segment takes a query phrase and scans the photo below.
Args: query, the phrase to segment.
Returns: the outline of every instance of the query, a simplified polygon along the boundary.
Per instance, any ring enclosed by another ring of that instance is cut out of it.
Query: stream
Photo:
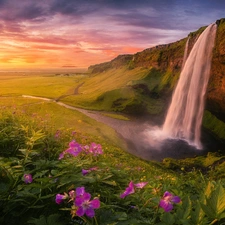
[[[136,118],[131,120],[122,120],[109,117],[104,115],[97,111],[87,110],[71,106],[59,101],[52,100],[52,99],[33,96],[27,95],[21,95],[25,98],[30,98],[39,99],[45,101],[50,101],[55,103],[63,107],[73,110],[79,111],[87,116],[105,124],[113,128],[125,142],[126,144],[125,148],[127,152],[145,160],[150,160],[161,161],[165,158],[169,157],[178,159],[181,158],[194,157],[194,156],[206,154],[209,149],[215,148],[215,146],[209,138],[207,134],[204,133],[204,150],[198,150],[193,146],[189,145],[186,141],[179,139],[162,139],[161,128],[155,125],[154,121],[150,121],[149,119],[140,118]]]

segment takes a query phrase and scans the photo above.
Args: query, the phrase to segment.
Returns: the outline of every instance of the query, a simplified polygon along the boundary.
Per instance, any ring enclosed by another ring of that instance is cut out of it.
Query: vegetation
[[[144,161],[125,152],[114,144],[111,138],[105,139],[107,134],[103,137],[95,135],[95,128],[108,130],[99,124],[90,120],[83,123],[87,118],[81,118],[80,114],[74,112],[78,120],[73,119],[76,123],[71,123],[72,114],[69,109],[60,109],[52,103],[41,103],[31,98],[29,106],[27,99],[17,99],[17,104],[8,100],[6,105],[2,102],[0,118],[0,200],[0,224],[16,224],[20,225],[31,224],[45,225],[90,224],[131,224],[135,225],[142,224],[162,225],[175,224],[223,224],[225,220],[225,204],[223,200],[225,196],[224,167],[224,156],[218,154],[210,154],[206,157],[201,157],[177,161],[170,159],[165,159],[162,163]],[[84,188],[84,195],[77,194]],[[88,197],[86,203],[82,199]],[[39,106],[39,111],[35,106]]]
[[[119,225],[142,225],[146,224],[157,225],[205,225],[210,224],[220,225],[225,224],[225,163],[224,148],[215,153],[209,153],[205,156],[177,160],[166,157],[162,162],[146,161],[129,154],[122,149],[124,143],[117,135],[113,129],[86,116],[77,111],[61,107],[54,102],[61,101],[70,105],[90,109],[101,110],[103,115],[109,116],[114,118],[127,120],[128,116],[114,112],[159,115],[165,111],[165,106],[179,75],[186,38],[175,43],[146,50],[133,56],[129,55],[118,57],[111,62],[91,67],[91,73],[62,76],[52,74],[25,76],[14,76],[1,75],[0,108],[0,224],[37,225],[74,225],[78,224]],[[203,121],[204,126],[223,141],[225,136],[224,124],[210,112],[206,110]],[[49,98],[50,101],[24,98],[20,95],[31,95]],[[203,29],[189,35],[193,41]],[[224,60],[217,48],[214,53],[219,59]],[[210,87],[215,88],[218,80],[214,79]],[[223,20],[219,29],[222,35]],[[219,77],[219,84],[223,83],[223,79]],[[222,38],[218,34],[217,39]]]
[[[211,113],[209,111],[205,111],[203,119],[203,123],[204,127],[205,127],[216,137],[220,138],[221,140],[221,141],[225,142],[225,123],[220,120],[215,116]]]

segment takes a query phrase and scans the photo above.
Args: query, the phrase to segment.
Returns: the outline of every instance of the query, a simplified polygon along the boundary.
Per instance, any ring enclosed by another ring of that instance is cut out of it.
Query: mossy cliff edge
[[[202,32],[207,27],[201,27],[198,31],[192,32],[185,38],[170,44],[161,45],[151,48],[145,49],[144,51],[131,55],[120,55],[111,61],[95,65],[90,66],[89,69],[91,76],[97,76],[104,73],[108,73],[111,76],[116,73],[121,73],[121,78],[124,73],[128,74],[135,70],[144,75],[139,79],[133,79],[132,74],[129,81],[126,86],[121,87],[118,89],[103,93],[96,101],[110,101],[109,96],[114,96],[114,91],[117,97],[113,99],[110,104],[110,110],[136,114],[145,113],[153,115],[159,115],[163,118],[169,105],[173,90],[177,82],[182,68],[185,45],[189,38],[188,52],[189,54],[197,39]],[[211,73],[206,96],[206,111],[203,122],[204,127],[216,136],[222,137],[225,141],[225,54],[225,19],[221,19],[216,21],[218,27],[216,37],[212,60]],[[128,94],[128,92],[133,92],[132,100]],[[219,123],[219,128],[217,127]]]

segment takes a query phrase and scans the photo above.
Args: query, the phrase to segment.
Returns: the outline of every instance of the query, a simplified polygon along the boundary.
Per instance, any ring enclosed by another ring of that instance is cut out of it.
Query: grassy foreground
[[[193,159],[178,160],[166,159],[161,163],[144,161],[123,151],[118,138],[112,129],[77,112],[65,109],[53,103],[48,103],[33,99],[23,99],[18,97],[1,98],[0,126],[0,224],[66,225],[71,224],[128,225],[150,224],[154,225],[183,224],[189,225],[225,224],[225,187],[224,172],[225,166],[224,157],[217,154],[210,154],[206,157],[200,157]]]

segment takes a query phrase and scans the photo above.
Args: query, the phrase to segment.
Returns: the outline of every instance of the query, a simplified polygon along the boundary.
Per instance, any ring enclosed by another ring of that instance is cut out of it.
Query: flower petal
[[[181,200],[179,196],[172,196],[174,197],[170,200],[175,203],[180,203]]]
[[[60,194],[57,194],[55,200],[55,201],[57,204],[61,204],[65,198],[65,196]]]
[[[60,154],[58,159],[61,160],[63,158],[64,158],[65,153],[63,152],[61,153]]]
[[[84,199],[83,201],[83,197],[79,196],[78,195],[75,199],[74,204],[77,206],[82,206]]]
[[[173,209],[173,205],[169,202],[162,200],[160,200],[159,206],[164,209],[165,212],[168,212],[172,210]]]
[[[79,207],[76,212],[77,216],[81,216],[80,217],[84,215],[85,211],[83,208],[84,207]]]
[[[142,187],[143,189],[144,185],[145,187],[148,182],[141,182],[133,185],[137,186],[136,187],[141,189]]]
[[[86,212],[85,212],[87,216],[91,218],[95,216],[95,212],[94,209],[90,208],[86,209]]]
[[[77,187],[76,190],[76,195],[79,196],[84,194],[85,192],[85,187]]]
[[[126,189],[123,194],[120,195],[120,199],[121,198],[127,197],[126,196],[131,194],[135,192],[134,187],[134,185],[132,181],[129,183],[129,185]]]
[[[94,199],[89,203],[91,203],[90,206],[91,207],[94,209],[96,209],[100,207],[100,203],[99,199]]]
[[[82,175],[84,176],[91,172],[90,168],[89,170],[83,169],[82,169]]]
[[[83,194],[83,197],[84,201],[89,201],[91,198],[91,194],[86,192]]]
[[[170,192],[166,191],[163,196],[163,198],[168,197],[172,197],[173,196]]]

